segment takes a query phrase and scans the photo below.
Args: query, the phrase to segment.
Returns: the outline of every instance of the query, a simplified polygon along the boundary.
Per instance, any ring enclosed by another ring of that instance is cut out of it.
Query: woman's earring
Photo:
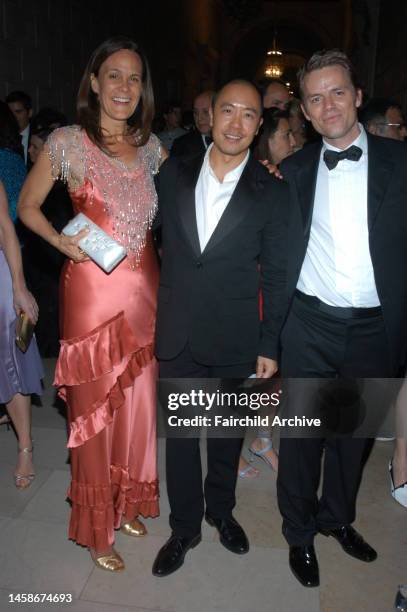
[[[96,78],[93,76],[91,76],[90,79],[90,84],[92,92],[97,96],[98,96],[98,92],[96,90]]]

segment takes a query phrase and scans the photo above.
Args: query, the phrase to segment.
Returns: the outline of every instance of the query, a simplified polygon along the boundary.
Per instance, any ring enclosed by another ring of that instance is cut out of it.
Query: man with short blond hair
[[[291,216],[288,231],[288,309],[281,337],[281,371],[283,376],[295,378],[387,378],[399,375],[407,360],[407,255],[407,209],[405,199],[407,168],[407,152],[405,144],[367,134],[357,118],[357,111],[363,99],[348,57],[338,49],[314,54],[298,73],[304,115],[322,137],[322,141],[310,144],[282,162],[279,170],[290,185],[295,210]],[[313,587],[319,585],[319,570],[313,542],[317,532],[334,537],[349,555],[366,562],[374,561],[378,555],[351,526],[356,514],[356,498],[367,440],[349,437],[287,439],[282,437],[280,444],[279,469],[277,486],[279,507],[283,517],[283,532],[290,546],[289,561],[293,573],[304,586]],[[323,450],[325,454],[322,495],[317,497]],[[298,411],[304,409],[298,397]]]

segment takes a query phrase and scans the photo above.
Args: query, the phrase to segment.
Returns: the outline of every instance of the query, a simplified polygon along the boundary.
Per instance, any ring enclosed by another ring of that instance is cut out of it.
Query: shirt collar
[[[28,137],[30,128],[30,127],[29,123],[20,134],[23,137]]]
[[[229,172],[225,174],[222,184],[228,182],[237,182],[239,179],[248,161],[250,154],[250,150],[248,150],[246,155],[242,162],[235,168]],[[212,142],[207,149],[204,159],[203,167],[204,171],[208,173],[220,183],[210,164],[209,155],[211,150],[213,146]]]
[[[349,148],[351,146],[358,146],[362,151],[363,155],[366,155],[368,146],[367,143],[367,137],[366,132],[362,124],[358,122],[358,125],[360,132],[356,139],[345,148]],[[328,143],[323,138],[323,145],[321,153],[322,158],[324,151],[328,149],[339,152],[343,150],[335,147]]]

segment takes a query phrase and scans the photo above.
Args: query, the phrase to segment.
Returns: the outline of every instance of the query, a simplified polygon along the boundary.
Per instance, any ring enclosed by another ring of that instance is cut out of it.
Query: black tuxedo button
[[[199,268],[201,268],[203,264],[202,263],[201,261],[197,261],[196,263],[196,267]]]

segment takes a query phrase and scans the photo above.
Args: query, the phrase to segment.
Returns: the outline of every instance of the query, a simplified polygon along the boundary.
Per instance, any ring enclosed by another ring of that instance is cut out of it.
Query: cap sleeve
[[[80,152],[82,148],[80,145],[80,134],[81,130],[79,126],[66,126],[55,130],[50,134],[45,144],[45,148],[51,163],[51,169],[53,180],[59,179],[66,183],[70,183],[74,175],[78,176],[78,163],[80,156]]]
[[[162,161],[162,145],[160,140],[155,134],[151,133],[148,141],[146,145],[147,153],[147,157],[150,169],[153,175],[157,174],[159,170],[160,165]]]

